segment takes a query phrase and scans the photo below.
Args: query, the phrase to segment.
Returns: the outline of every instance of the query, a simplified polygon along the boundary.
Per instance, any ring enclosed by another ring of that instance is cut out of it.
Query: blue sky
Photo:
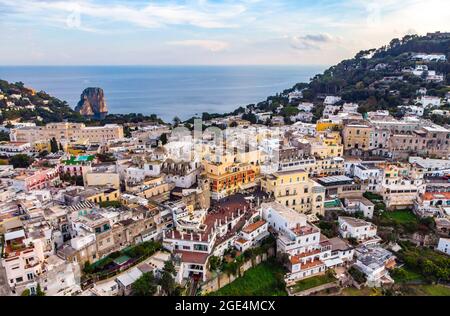
[[[73,65],[188,64],[227,65],[246,64],[333,64],[345,58],[349,58],[362,49],[377,47],[388,42],[393,38],[412,33],[422,34],[431,31],[450,31],[450,0],[381,0],[377,1],[355,0],[233,0],[171,0],[167,1],[121,0],[79,0],[75,1],[49,0],[0,0],[0,37],[3,43],[0,53],[0,65]]]

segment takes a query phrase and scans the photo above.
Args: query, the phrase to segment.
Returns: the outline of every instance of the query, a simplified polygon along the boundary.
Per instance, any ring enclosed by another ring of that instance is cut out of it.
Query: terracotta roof
[[[300,269],[303,270],[309,269],[313,268],[317,266],[324,265],[324,263],[320,260],[313,260],[315,261],[308,262],[304,264],[301,265]]]
[[[248,242],[249,241],[243,238],[240,238],[236,240],[237,243],[244,244]]]
[[[189,263],[201,264],[205,264],[209,256],[209,254],[207,253],[193,252],[187,251],[176,251],[176,253],[181,254],[181,258],[182,262]]]
[[[264,220],[260,220],[256,222],[245,227],[242,231],[248,234],[254,231],[265,224],[267,222]]]
[[[427,200],[442,199],[450,199],[450,192],[425,192],[422,197],[423,200]]]
[[[301,262],[301,259],[306,257],[321,253],[321,251],[320,249],[316,249],[316,250],[309,251],[293,256],[290,258],[291,264],[297,264]]]

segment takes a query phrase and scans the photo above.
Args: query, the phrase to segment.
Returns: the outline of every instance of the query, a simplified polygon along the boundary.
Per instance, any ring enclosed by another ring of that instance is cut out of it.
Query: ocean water
[[[81,92],[88,87],[100,87],[104,89],[109,113],[132,113],[156,114],[169,122],[176,116],[186,119],[203,112],[218,113],[230,112],[240,106],[263,101],[269,96],[291,87],[298,82],[307,82],[316,74],[324,70],[326,66],[67,66],[0,66],[0,79],[12,82],[22,81],[27,86],[39,90],[43,90],[52,95],[68,102],[74,108],[80,98]]]

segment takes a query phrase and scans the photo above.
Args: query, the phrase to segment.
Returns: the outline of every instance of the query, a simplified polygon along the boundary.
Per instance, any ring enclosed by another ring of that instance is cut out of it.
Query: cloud
[[[153,28],[168,25],[190,25],[202,28],[231,28],[239,26],[234,21],[238,16],[246,11],[246,2],[236,3],[217,3],[211,4],[204,1],[189,2],[185,4],[176,4],[172,2],[161,4],[152,2],[144,6],[137,7],[133,2],[129,3],[125,1],[123,3],[113,4],[98,3],[92,0],[88,1],[62,1],[58,0],[52,1],[46,0],[42,1],[24,0],[0,0],[0,9],[5,11],[7,14],[24,19],[39,21],[44,21],[50,19],[58,22],[65,21],[67,16],[72,15],[78,15],[81,17],[86,17],[98,22],[125,22],[135,26],[146,28]]]
[[[294,36],[290,37],[290,43],[293,48],[301,50],[309,50],[314,49],[316,50],[321,48],[323,44],[325,44],[334,41],[334,39],[331,35],[324,33],[321,33],[317,34],[309,34],[301,36]]]
[[[212,40],[184,40],[180,41],[175,41],[169,42],[166,44],[179,46],[194,47],[198,47],[207,50],[211,52],[219,52],[225,50],[230,46],[228,42]]]

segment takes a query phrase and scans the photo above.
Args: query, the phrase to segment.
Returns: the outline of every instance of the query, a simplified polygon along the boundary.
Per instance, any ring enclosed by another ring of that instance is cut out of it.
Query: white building
[[[347,113],[357,113],[358,111],[359,105],[355,103],[344,103],[342,107],[342,112]]]
[[[243,228],[235,242],[235,246],[238,250],[242,252],[246,250],[256,246],[265,238],[269,235],[268,228],[268,223],[264,220],[260,220],[256,222],[251,224],[250,224]]]
[[[420,53],[422,54],[417,54],[412,57],[412,58],[416,60],[420,60],[428,62],[433,61],[439,62],[440,61],[446,61],[447,59],[445,55],[443,54],[424,54]]]
[[[438,243],[437,250],[442,252],[448,255],[450,255],[450,238],[440,238]]]
[[[357,218],[340,216],[338,219],[339,227],[339,231],[340,235],[344,238],[354,238],[359,242],[363,242],[366,244],[379,242],[380,238],[376,235],[377,231],[377,227],[371,223]]]
[[[398,107],[401,108],[405,110],[406,114],[415,115],[421,117],[423,116],[424,112],[424,107],[420,106],[409,105],[407,106],[402,106]]]
[[[261,208],[263,218],[268,222],[270,227],[278,233],[277,238],[277,251],[288,255],[289,259],[289,273],[286,274],[285,280],[288,284],[300,279],[306,278],[324,272],[328,269],[344,263],[341,259],[331,256],[332,246],[326,238],[321,240],[320,229],[307,221],[307,216],[276,202],[262,203]]]
[[[341,109],[341,107],[342,106],[329,104],[325,106],[323,113],[323,115],[331,116],[336,115]]]
[[[418,103],[422,105],[422,106],[426,108],[430,108],[439,107],[441,104],[441,98],[433,96],[429,96],[425,95],[416,99],[416,103]]]
[[[371,219],[373,216],[374,208],[374,204],[369,200],[363,197],[354,198],[348,197],[349,198],[345,198],[345,203],[344,201],[345,208],[345,212],[348,213],[353,214],[357,212],[362,212],[365,218],[367,218]]]
[[[31,144],[26,142],[1,142],[0,145],[0,156],[6,156],[10,157],[19,154],[31,154]]]
[[[302,102],[297,106],[298,110],[307,112],[311,112],[314,107],[314,104],[309,102]]]
[[[368,184],[367,189],[367,190],[371,192],[375,192],[381,180],[381,178],[382,170],[376,167],[375,165],[371,164],[364,164],[360,163],[362,164],[356,164],[353,166],[352,173],[353,176],[358,178],[362,181]]]
[[[336,103],[341,101],[341,97],[337,96],[326,96],[325,100],[324,101],[324,105],[332,105],[336,104]]]
[[[369,286],[376,286],[378,287],[384,284],[394,283],[393,279],[389,275],[389,270],[395,267],[396,264],[394,255],[390,252],[382,248],[378,245],[371,245],[369,246],[361,246],[356,249],[356,262],[355,267],[362,272],[363,272],[367,280],[366,284]]]

